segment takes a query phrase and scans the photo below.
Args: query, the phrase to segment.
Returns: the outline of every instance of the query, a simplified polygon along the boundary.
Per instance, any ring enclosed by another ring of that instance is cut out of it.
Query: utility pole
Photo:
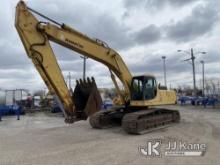
[[[163,64],[164,78],[164,85],[167,86],[166,77],[166,66],[165,59],[166,61],[166,56],[162,56]]]
[[[191,58],[192,62],[193,74],[193,87],[194,95],[196,95],[196,81],[195,68],[195,56],[194,55],[193,48],[191,48]]]
[[[200,61],[202,65],[202,92],[203,96],[205,96],[205,92],[203,91],[205,91],[204,88],[205,81],[204,76],[205,78],[204,73],[204,63],[206,63],[202,60]]]
[[[68,82],[69,86],[69,89],[71,89],[71,74],[70,71],[67,77]]]
[[[178,50],[178,52],[186,52],[184,53],[190,54],[191,58],[183,60],[186,61],[192,60],[191,61],[190,65],[191,64],[192,65],[193,75],[193,95],[196,95],[196,82],[195,67],[195,55],[194,57],[195,54],[193,50],[193,47],[192,49],[191,47],[190,52],[183,50]],[[206,52],[196,52],[196,54],[202,53],[200,54],[206,54]]]
[[[85,56],[81,56],[82,59],[83,57],[83,78],[85,81],[86,77],[86,59],[87,59],[89,58]]]
[[[218,95],[220,95],[220,81],[218,79]]]

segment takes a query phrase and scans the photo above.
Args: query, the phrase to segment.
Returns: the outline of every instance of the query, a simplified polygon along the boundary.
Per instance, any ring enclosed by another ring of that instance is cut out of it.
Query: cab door
[[[150,100],[155,98],[157,93],[157,85],[156,81],[154,77],[145,77],[144,80],[144,100]]]

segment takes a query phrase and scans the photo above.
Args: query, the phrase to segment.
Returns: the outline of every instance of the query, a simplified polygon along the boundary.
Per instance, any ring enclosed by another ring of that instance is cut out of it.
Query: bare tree
[[[220,95],[220,88],[219,90],[220,83],[219,85],[220,79],[216,78],[209,78],[205,80],[205,91],[206,91],[205,93],[209,95]]]

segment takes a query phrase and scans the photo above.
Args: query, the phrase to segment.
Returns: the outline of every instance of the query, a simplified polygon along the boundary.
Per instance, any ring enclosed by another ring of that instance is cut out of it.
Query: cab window
[[[157,92],[157,88],[156,81],[153,77],[141,76],[139,77],[137,77],[133,78],[132,85],[132,100],[149,100],[154,98],[155,97],[156,97]]]
[[[143,79],[141,78],[135,78],[134,80],[133,78],[132,89],[133,87],[132,94],[132,99],[135,100],[142,100],[143,98]]]
[[[157,90],[156,86],[156,82],[154,78],[151,78],[147,77],[149,78],[145,78],[145,86],[144,91],[145,89],[144,94],[144,99],[147,100],[153,99],[156,95]]]

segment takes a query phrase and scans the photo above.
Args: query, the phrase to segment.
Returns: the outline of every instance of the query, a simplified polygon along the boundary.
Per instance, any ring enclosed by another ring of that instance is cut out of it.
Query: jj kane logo
[[[206,149],[207,147],[205,143],[188,143],[185,141],[167,141],[160,139],[154,139],[156,140],[151,140],[147,141],[147,145],[145,146],[141,146],[139,147],[139,151],[141,154],[142,155],[148,157],[161,157],[162,155],[171,157],[178,156],[204,156],[206,152]],[[163,153],[161,148],[162,144],[163,144]]]
[[[148,141],[146,146],[140,146],[139,149],[140,153],[144,155],[144,156],[155,157],[160,157],[161,155],[161,150],[160,152],[161,144],[161,140],[150,140],[152,141]]]

